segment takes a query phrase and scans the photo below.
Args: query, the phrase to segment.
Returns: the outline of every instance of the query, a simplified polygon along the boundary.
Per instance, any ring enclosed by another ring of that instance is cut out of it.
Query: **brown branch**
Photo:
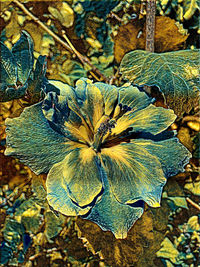
[[[75,53],[79,59],[83,64],[88,64],[91,68],[91,72],[93,72],[97,74],[101,80],[106,82],[109,83],[109,79],[102,74],[90,61],[86,56],[84,56],[75,49],[75,47],[73,50],[73,46],[70,41],[70,45],[65,42],[57,35],[52,31],[42,22],[35,16],[21,3],[17,0],[13,0],[12,2],[14,3],[27,15],[36,23],[42,28],[51,36],[64,47],[69,51],[72,53]],[[68,37],[67,39],[69,40]]]
[[[91,72],[90,70],[91,75],[95,77],[96,78],[97,78],[96,75],[93,74],[93,72],[95,73],[105,81],[108,83],[109,83],[109,79],[104,76],[90,61],[87,57],[80,54],[80,52],[78,52],[72,44],[68,37],[66,35],[64,30],[62,34],[65,39],[74,53],[79,58],[83,65],[86,64],[88,64],[91,68]]]
[[[189,198],[190,197],[186,197],[186,199],[188,202],[189,203],[194,207],[200,211],[200,206]]]

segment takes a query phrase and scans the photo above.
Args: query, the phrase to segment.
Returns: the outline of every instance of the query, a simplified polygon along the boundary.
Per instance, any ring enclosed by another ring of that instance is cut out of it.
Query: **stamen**
[[[114,128],[116,124],[116,120],[112,119],[107,119],[106,121],[101,123],[98,129],[96,134],[94,136],[94,140],[93,147],[96,152],[98,152],[100,148],[102,141],[103,137],[107,134],[108,130],[110,134],[112,130],[112,128]]]
[[[131,111],[133,109],[131,107],[127,105],[122,105],[120,102],[118,106],[120,107],[120,112],[119,113],[115,118],[115,120],[117,120],[121,117],[127,112]]]

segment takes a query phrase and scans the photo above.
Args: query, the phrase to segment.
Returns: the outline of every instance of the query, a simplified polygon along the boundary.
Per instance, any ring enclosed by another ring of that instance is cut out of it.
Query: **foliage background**
[[[199,152],[198,148],[200,123],[198,106],[194,106],[190,114],[185,114],[172,125],[172,130],[177,130],[179,140],[192,152],[193,157],[187,166],[185,172],[169,179],[164,189],[161,208],[155,209],[146,206],[144,214],[131,229],[126,240],[116,240],[111,232],[104,232],[94,223],[78,218],[59,216],[49,209],[45,199],[45,175],[36,176],[29,169],[14,158],[4,156],[5,144],[5,129],[4,122],[7,117],[15,117],[19,115],[27,103],[18,100],[14,100],[0,105],[0,136],[0,164],[1,186],[0,190],[1,264],[9,266],[152,266],[200,266],[200,226],[199,205],[200,201]],[[61,37],[63,29],[73,45],[82,55],[86,55],[90,60],[113,84],[120,85],[124,82],[121,77],[118,68],[122,58],[128,51],[145,48],[145,7],[141,5],[140,1],[130,1],[105,0],[99,1],[81,0],[69,0],[67,1],[21,1],[27,8],[55,33]],[[86,64],[82,64],[73,53],[69,52],[65,48],[21,11],[13,1],[1,1],[1,14],[0,23],[1,39],[10,48],[19,38],[22,30],[26,30],[32,37],[34,41],[34,56],[47,55],[47,79],[57,79],[72,85],[79,77],[88,77],[98,81],[102,79]],[[181,0],[183,1],[157,1],[155,44],[155,52],[177,51],[175,50],[198,48],[198,24],[199,8],[196,1]],[[164,105],[162,96],[155,90],[156,105],[160,106]]]

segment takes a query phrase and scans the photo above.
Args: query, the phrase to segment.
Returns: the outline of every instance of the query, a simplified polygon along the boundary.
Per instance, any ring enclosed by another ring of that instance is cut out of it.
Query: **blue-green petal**
[[[48,121],[45,117],[42,111],[42,103],[38,103],[30,107],[25,108],[20,117],[15,118],[6,120],[7,147],[4,155],[14,156],[27,165],[37,174],[48,171],[55,163],[59,162],[64,159],[68,152],[69,146],[67,143],[68,139],[64,136],[53,130],[50,126]]]
[[[137,144],[143,147],[150,153],[156,156],[161,163],[165,176],[168,177],[175,175],[180,172],[184,172],[184,167],[189,161],[192,155],[191,154],[178,140],[178,139],[174,137],[169,139],[161,141],[155,142],[151,140],[137,139]]]
[[[97,123],[101,118],[104,114],[104,101],[101,92],[98,87],[93,84],[91,80],[87,79],[87,80],[83,79],[79,79],[76,83],[75,92],[77,96],[77,100],[82,116],[85,120],[91,130],[94,131],[95,127]]]
[[[56,210],[60,208],[56,205],[63,200],[63,204],[69,205],[68,200],[66,204],[65,201],[64,194],[68,195],[73,202],[80,207],[85,207],[91,204],[96,197],[101,193],[103,185],[102,184],[102,178],[98,158],[96,154],[92,148],[88,148],[86,145],[74,144],[73,149],[65,158],[60,164],[53,166],[48,176],[47,181],[47,190],[49,195],[51,192],[51,201],[50,205]],[[63,192],[61,196],[55,193],[58,189],[60,193]],[[65,215],[70,215],[66,209]],[[59,180],[58,184],[53,181]],[[60,189],[57,187],[63,187]]]
[[[143,207],[132,207],[129,205],[119,203],[114,196],[110,187],[105,173],[104,175],[104,190],[103,195],[99,198],[94,206],[88,216],[83,218],[89,219],[94,222],[100,226],[104,231],[110,231],[114,234],[116,238],[126,238],[128,231],[136,221],[138,219],[142,216],[143,212]]]
[[[155,135],[160,133],[165,130],[175,121],[176,117],[176,116],[173,111],[169,109],[165,109],[161,107],[156,107],[151,104],[149,106],[143,109],[129,112],[117,120],[117,123],[115,127],[112,131],[112,134],[117,135],[131,127],[133,132],[147,132]]]
[[[151,154],[145,147],[141,145],[142,141],[141,139],[131,140],[131,143],[122,143],[118,145],[111,147],[102,149],[101,153],[112,192],[118,201],[122,203],[133,203],[139,200],[143,200],[149,205],[153,207],[158,207],[160,204],[160,200],[163,186],[166,182],[166,179],[162,170],[162,167],[160,162],[156,156]]]
[[[151,103],[152,103],[152,98],[148,96],[145,92],[141,92],[137,87],[130,85],[126,84],[128,85],[126,87],[125,85],[119,88],[119,101],[122,105],[126,105],[132,108],[132,110],[137,110],[142,109],[146,107]]]
[[[70,197],[67,188],[63,186],[63,167],[65,163],[65,159],[53,166],[48,174],[46,183],[47,189],[47,199],[50,206],[55,210],[60,212],[65,215],[70,216],[74,216],[83,215],[87,213],[87,212],[92,208],[88,206],[84,208],[82,208],[74,203]]]
[[[97,82],[97,83],[93,84],[100,90],[104,100],[105,109],[104,113],[106,114],[104,115],[110,116],[112,112],[113,112],[115,107],[118,103],[119,102],[118,97],[119,95],[117,87],[116,87],[113,85],[109,85],[101,82]]]

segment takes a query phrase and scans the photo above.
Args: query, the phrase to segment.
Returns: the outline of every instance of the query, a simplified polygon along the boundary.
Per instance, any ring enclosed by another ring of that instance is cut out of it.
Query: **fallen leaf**
[[[143,20],[138,20],[133,23],[129,23],[120,27],[116,36],[114,40],[115,45],[114,46],[114,52],[115,58],[118,63],[122,60],[123,56],[128,52],[133,50],[140,49],[145,50],[145,43],[146,35],[145,28],[146,26]],[[156,17],[155,40],[155,52],[161,52],[174,51],[179,49],[184,46],[184,42],[185,42],[189,35],[180,33],[179,28],[176,24],[176,21],[168,17],[158,16]]]
[[[188,149],[191,151],[193,150],[193,143],[190,137],[190,132],[189,128],[183,127],[181,127],[178,132],[177,136],[182,144]]]
[[[101,257],[105,259],[105,263],[111,266],[134,266],[132,265],[139,267],[143,265],[146,266],[153,266],[153,261],[156,255],[154,254],[160,249],[160,245],[163,240],[164,235],[155,228],[159,220],[159,224],[162,225],[162,230],[167,228],[168,216],[165,205],[163,207],[158,209],[149,209],[145,212],[141,218],[137,221],[129,232],[126,239],[115,239],[113,234],[110,232],[105,232],[100,229],[97,225],[89,221],[78,218],[76,224],[78,232],[78,236],[82,239],[86,247],[94,254],[98,253]],[[157,216],[157,212],[163,209],[164,211],[161,216]],[[154,210],[154,214],[152,211]]]

